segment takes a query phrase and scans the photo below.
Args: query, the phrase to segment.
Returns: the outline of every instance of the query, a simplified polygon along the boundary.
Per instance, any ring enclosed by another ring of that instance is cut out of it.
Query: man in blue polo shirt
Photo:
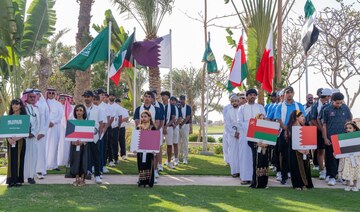
[[[284,100],[276,109],[274,119],[278,121],[279,122],[282,129],[278,142],[279,142],[280,161],[281,171],[281,178],[282,176],[281,184],[286,184],[287,178],[288,180],[289,165],[288,160],[289,160],[288,156],[289,148],[290,148],[288,142],[286,141],[285,134],[284,132],[287,130],[287,126],[286,126],[289,120],[291,112],[295,110],[300,110],[306,117],[306,114],[303,106],[301,103],[297,102],[293,99],[294,95],[294,91],[292,87],[290,86],[289,86],[284,89]]]
[[[337,183],[335,179],[338,170],[337,161],[333,155],[333,151],[332,144],[330,138],[333,135],[344,133],[346,132],[344,127],[346,122],[352,120],[352,115],[348,107],[343,104],[344,96],[341,92],[332,94],[331,99],[331,104],[324,109],[322,122],[323,124],[323,132],[322,130],[325,146],[325,157],[326,175],[330,177],[329,182],[328,180],[328,185],[333,186]]]

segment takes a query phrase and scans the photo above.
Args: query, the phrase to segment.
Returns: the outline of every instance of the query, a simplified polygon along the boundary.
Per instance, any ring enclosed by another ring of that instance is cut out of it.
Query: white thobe
[[[58,148],[60,139],[61,129],[61,120],[64,115],[64,111],[63,107],[60,102],[54,99],[48,99],[47,101],[49,108],[50,113],[49,114],[49,122],[53,123],[54,125],[53,127],[49,127],[47,132],[46,147],[46,157],[47,169],[54,169],[58,167],[58,161],[57,163],[58,155]]]
[[[32,138],[26,138],[26,146],[24,164],[24,180],[26,180],[29,178],[34,178],[36,173],[37,155],[37,135],[39,134],[40,128],[40,114],[38,108],[36,106],[28,104],[26,107],[27,114],[30,115],[30,124],[31,126],[30,133],[34,135],[34,137]]]
[[[67,122],[65,113],[66,113],[65,109],[65,105],[63,105],[63,115],[60,124],[60,136],[58,148],[57,163],[58,166],[65,166],[69,165],[69,160],[70,148],[71,142],[69,141],[65,141],[65,137],[66,129]],[[73,112],[73,106],[71,106],[72,109],[70,115],[69,114],[69,119],[71,119]]]
[[[230,163],[231,174],[236,174],[240,173],[240,158],[239,154],[240,148],[239,139],[235,138],[235,133],[240,130],[239,129],[240,127],[237,121],[237,119],[239,107],[235,108],[231,106],[226,113],[225,121],[225,129],[227,133],[228,154],[230,162],[229,165]]]
[[[44,98],[43,101],[38,101],[37,104],[39,110],[40,118],[40,130],[39,134],[43,134],[45,136],[36,142],[37,146],[37,157],[36,172],[39,173],[46,174],[46,140],[47,136],[46,136],[49,124],[49,108]]]
[[[238,123],[241,127],[239,128],[241,129],[240,138],[240,179],[244,181],[250,181],[252,180],[253,168],[253,162],[252,151],[250,147],[246,138],[247,133],[248,129],[249,121],[252,118],[254,118],[260,113],[265,115],[265,110],[263,106],[259,104],[255,103],[254,104],[250,104],[246,104],[241,106],[238,113]]]
[[[224,127],[222,140],[223,150],[224,161],[228,164],[230,164],[230,157],[229,150],[228,139],[228,135],[227,131],[225,127],[226,119],[226,114],[228,110],[232,107],[230,103],[223,108],[223,113]]]

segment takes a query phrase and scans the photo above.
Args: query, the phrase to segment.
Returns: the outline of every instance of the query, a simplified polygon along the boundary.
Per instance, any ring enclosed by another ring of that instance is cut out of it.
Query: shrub
[[[208,142],[211,143],[215,143],[216,141],[216,139],[214,137],[210,136],[208,136],[207,139]]]
[[[193,134],[189,135],[189,141],[192,142],[196,142],[198,138],[198,135],[196,134]]]
[[[223,137],[219,137],[218,140],[219,143],[222,143],[223,141]]]
[[[214,153],[217,154],[222,154],[223,152],[223,148],[221,144],[216,144],[214,147]]]

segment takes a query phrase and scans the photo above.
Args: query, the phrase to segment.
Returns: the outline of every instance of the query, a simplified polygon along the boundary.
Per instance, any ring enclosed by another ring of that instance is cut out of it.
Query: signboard
[[[270,145],[276,145],[276,143],[279,133],[280,124],[277,122],[270,121],[257,119],[250,119],[249,121],[249,125],[247,135],[247,139],[248,141],[259,142]]]
[[[153,152],[158,153],[160,150],[161,139],[161,135],[159,130],[133,130],[132,134],[130,150],[133,152],[135,151],[138,152]]]
[[[65,140],[68,141],[76,141],[78,140],[84,142],[92,142],[94,141],[95,127],[95,121],[93,120],[68,120],[67,123],[65,136]]]
[[[304,150],[317,149],[317,131],[316,126],[293,126],[292,129],[292,149],[295,150]]]
[[[28,115],[10,115],[6,116],[1,116],[0,119],[0,138],[21,137],[27,137],[29,136],[30,128],[30,116]]]

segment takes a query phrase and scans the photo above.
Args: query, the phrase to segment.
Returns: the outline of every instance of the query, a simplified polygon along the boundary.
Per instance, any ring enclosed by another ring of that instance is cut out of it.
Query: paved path
[[[222,186],[241,186],[239,178],[233,178],[229,176],[208,176],[186,175],[161,175],[158,179],[157,185],[164,186],[171,186],[194,185],[199,185]],[[136,185],[138,177],[137,175],[104,175],[103,179],[103,183],[108,185],[112,184],[131,185]],[[68,178],[64,178],[64,175],[58,175],[52,174],[47,176],[42,180],[36,180],[36,184],[71,184],[75,179]],[[336,186],[328,186],[324,181],[313,178],[313,181],[315,188],[344,188],[344,186],[338,183]],[[268,185],[270,187],[291,187],[291,183],[289,179],[289,185],[281,185],[274,177],[270,177]],[[6,176],[0,174],[0,185],[5,185]],[[86,183],[89,184],[95,184],[94,180],[87,180]]]

